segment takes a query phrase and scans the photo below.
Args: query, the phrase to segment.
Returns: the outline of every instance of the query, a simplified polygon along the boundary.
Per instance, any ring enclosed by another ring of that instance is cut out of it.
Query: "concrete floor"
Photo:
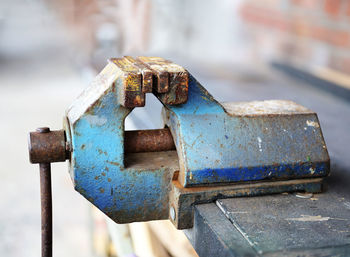
[[[48,126],[54,129],[61,129],[64,111],[85,86],[64,52],[64,37],[62,31],[52,15],[41,1],[3,0],[0,4],[0,113],[1,117],[0,138],[0,189],[0,256],[40,256],[40,209],[38,165],[31,165],[28,158],[27,139],[28,132],[40,126]],[[54,204],[54,256],[90,256],[90,243],[88,203],[79,194],[75,193],[65,163],[52,164],[52,173]]]
[[[35,57],[16,61],[12,63],[3,63],[0,72],[0,111],[2,119],[0,138],[1,143],[0,150],[1,167],[0,172],[1,176],[0,185],[1,191],[0,204],[1,208],[0,219],[0,256],[40,256],[40,209],[38,165],[33,165],[28,162],[27,137],[29,131],[33,131],[36,127],[47,126],[53,129],[61,129],[64,111],[84,87],[77,73],[72,72],[70,65],[62,59],[46,60]],[[52,170],[54,213],[54,256],[90,256],[88,204],[80,195],[74,192],[70,178],[67,171],[67,163],[52,164]]]

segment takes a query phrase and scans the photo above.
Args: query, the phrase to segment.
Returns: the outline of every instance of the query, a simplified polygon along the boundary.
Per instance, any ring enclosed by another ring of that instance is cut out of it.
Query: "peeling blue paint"
[[[287,179],[322,176],[326,176],[329,171],[329,159],[321,130],[318,125],[310,129],[306,128],[306,124],[318,124],[316,113],[303,113],[299,114],[241,116],[229,115],[224,108],[190,75],[189,86],[189,94],[187,103],[179,106],[166,106],[166,110],[164,117],[174,136],[179,157],[182,164],[180,172],[180,178],[184,178],[182,182],[184,187],[216,183],[224,183],[271,179]]]

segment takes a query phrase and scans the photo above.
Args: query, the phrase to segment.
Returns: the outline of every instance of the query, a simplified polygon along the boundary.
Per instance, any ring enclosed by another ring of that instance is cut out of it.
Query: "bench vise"
[[[52,162],[69,160],[69,170],[75,189],[93,204],[117,223],[125,223],[163,219],[170,219],[179,230],[193,227],[193,216],[192,205],[199,203],[210,202],[220,198],[224,198],[299,191],[321,192],[322,178],[329,174],[329,157],[316,113],[291,101],[277,100],[228,103],[219,103],[182,67],[164,59],[153,57],[126,57],[112,59],[92,83],[67,110],[63,130],[51,131],[46,128],[30,133],[29,148],[31,162],[45,164]],[[162,115],[165,129],[137,131],[124,131],[124,119],[136,107],[145,106],[145,93],[154,93],[163,105]],[[49,171],[49,166],[41,165],[43,173]]]

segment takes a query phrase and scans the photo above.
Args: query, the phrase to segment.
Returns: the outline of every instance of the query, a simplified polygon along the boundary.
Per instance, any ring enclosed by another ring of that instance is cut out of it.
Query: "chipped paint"
[[[192,76],[172,65],[166,73],[156,72],[153,90],[157,91],[157,96],[164,105],[163,115],[175,141],[177,152],[125,154],[124,143],[124,120],[134,106],[144,104],[142,96],[151,89],[143,90],[137,83],[142,84],[142,73],[138,66],[131,82],[126,79],[128,74],[112,61],[96,79],[93,85],[83,93],[67,112],[66,128],[69,142],[74,149],[70,163],[70,171],[76,190],[115,221],[121,223],[168,218],[171,202],[176,212],[176,219],[180,219],[179,228],[188,228],[191,224],[192,206],[197,200],[212,201],[222,195],[232,197],[301,190],[319,192],[321,187],[320,179],[316,178],[310,179],[310,168],[314,169],[314,176],[326,176],[329,170],[329,159],[320,129],[316,128],[305,131],[301,129],[308,120],[317,120],[316,114],[303,107],[290,102],[274,102],[246,104],[239,103],[222,105],[215,100]],[[286,181],[255,183],[243,183],[233,186],[235,182],[264,180],[270,177]],[[130,93],[130,99],[125,103],[125,92]],[[178,190],[174,188],[175,182],[182,187]],[[178,180],[171,181],[176,172]],[[233,183],[227,187],[217,186],[224,184]],[[302,161],[309,155],[310,161]],[[159,62],[160,58],[149,61]],[[287,106],[279,110],[281,104]],[[295,183],[294,178],[302,178]],[[161,69],[154,65],[152,69]],[[128,67],[131,71],[136,67]]]
[[[262,152],[262,143],[261,145],[262,141],[260,137],[257,137],[258,143],[259,151]]]
[[[312,167],[308,170],[310,170],[310,174],[314,174],[315,173],[315,169]]]
[[[306,122],[307,126],[314,127],[318,128],[319,127],[319,123],[314,121],[308,120]]]
[[[107,118],[103,116],[91,115],[86,115],[85,117],[88,122],[92,125],[101,126],[105,125],[107,121]]]
[[[327,221],[331,219],[335,219],[337,218],[323,217],[319,215],[314,216],[308,215],[303,215],[302,213],[301,217],[297,218],[287,218],[286,220],[290,221],[294,221],[309,222],[316,222]]]
[[[312,111],[306,108],[291,101],[283,100],[268,100],[264,101],[239,102],[231,103],[222,103],[222,105],[226,111],[230,115],[243,116],[266,115],[285,115],[303,113],[313,113]]]
[[[315,176],[326,176],[329,171],[329,158],[327,150],[323,148],[324,142],[320,128],[306,131],[299,129],[305,126],[307,120],[317,120],[316,114],[308,109],[289,101],[256,101],[252,103],[245,102],[220,104],[190,75],[188,101],[180,106],[165,106],[163,113],[163,119],[171,131],[175,142],[181,164],[179,178],[182,184],[187,187],[217,183],[225,183],[247,181],[256,181],[270,178],[287,179]],[[310,174],[310,167],[314,168],[314,173]],[[305,162],[305,156],[309,156],[309,161]]]

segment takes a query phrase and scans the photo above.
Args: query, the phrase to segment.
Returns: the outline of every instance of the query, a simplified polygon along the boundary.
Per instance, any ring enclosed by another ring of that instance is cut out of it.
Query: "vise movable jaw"
[[[279,100],[231,103],[219,103],[182,67],[160,58],[140,57],[136,59],[125,57],[118,59],[111,59],[109,63],[68,110],[64,124],[66,139],[70,154],[69,170],[76,190],[117,223],[124,223],[162,219],[170,219],[178,229],[190,228],[193,224],[193,204],[213,201],[219,198],[247,196],[297,191],[321,192],[322,178],[329,174],[329,158],[316,113],[293,102]],[[148,92],[153,92],[164,105],[162,113],[165,128],[171,133],[176,150],[147,152],[125,153],[125,141],[124,120],[134,107],[139,107],[145,105],[144,96]]]

